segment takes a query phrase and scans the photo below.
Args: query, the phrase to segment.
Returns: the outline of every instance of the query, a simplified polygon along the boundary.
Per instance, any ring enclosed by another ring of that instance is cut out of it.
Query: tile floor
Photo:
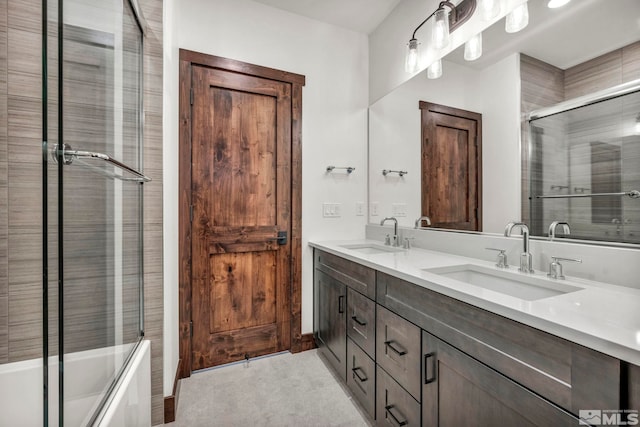
[[[336,426],[353,427],[370,425],[351,398],[350,394],[327,367],[315,349],[297,354],[284,353],[251,360],[248,365],[244,363],[233,364],[195,373],[189,378],[182,380],[176,422],[164,425],[174,427],[225,426],[296,426],[315,427]]]

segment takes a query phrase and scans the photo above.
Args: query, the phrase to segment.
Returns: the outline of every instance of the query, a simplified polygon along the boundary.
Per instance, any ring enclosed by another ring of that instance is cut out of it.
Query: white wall
[[[366,189],[368,78],[368,36],[246,0],[175,0],[165,0],[165,98],[164,113],[165,231],[165,371],[164,394],[169,395],[177,361],[177,316],[178,226],[177,217],[178,189],[178,47],[306,75],[306,85],[303,90],[302,133],[303,155],[303,210],[302,333],[312,333],[312,250],[306,245],[309,239],[363,238],[366,216],[355,216],[355,201],[366,202]],[[342,218],[322,218],[322,202],[342,203]],[[353,166],[357,169],[349,176],[338,173],[325,174],[326,165]]]
[[[419,74],[374,104],[370,108],[370,190],[370,202],[379,205],[379,216],[373,216],[370,210],[370,221],[378,224],[381,218],[393,215],[392,204],[403,203],[407,204],[407,217],[397,217],[400,225],[413,226],[415,219],[421,215],[421,132],[419,100],[432,102],[481,113],[483,117],[482,142],[483,194],[482,198],[483,220],[483,231],[501,232],[508,221],[520,219],[520,128],[519,63],[517,55],[512,55],[481,71],[443,60],[443,76],[436,80],[428,80],[424,73]],[[396,175],[382,176],[381,169],[408,170],[408,174],[401,178]]]

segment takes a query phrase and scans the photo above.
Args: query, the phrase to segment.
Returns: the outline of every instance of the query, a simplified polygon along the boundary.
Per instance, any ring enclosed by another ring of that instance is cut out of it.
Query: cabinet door
[[[365,351],[371,358],[375,358],[375,318],[376,306],[374,301],[349,288],[347,294],[347,305],[348,309],[347,314],[347,335]]]
[[[340,282],[319,270],[315,270],[315,285],[317,289],[318,303],[317,307],[318,321],[318,327],[317,336],[320,349],[337,372],[340,378],[344,381],[346,380],[346,286]]]
[[[423,388],[422,411],[423,427],[495,426],[544,427],[574,427],[580,424],[578,419],[516,383],[433,336],[423,331]]]
[[[376,362],[388,373],[419,402],[421,398],[420,394],[421,346],[421,332],[419,328],[392,312],[378,305],[377,309],[376,332]]]
[[[349,338],[347,338],[347,385],[357,400],[362,406],[365,412],[373,419],[375,415],[374,409],[375,405],[375,364],[373,360]]]

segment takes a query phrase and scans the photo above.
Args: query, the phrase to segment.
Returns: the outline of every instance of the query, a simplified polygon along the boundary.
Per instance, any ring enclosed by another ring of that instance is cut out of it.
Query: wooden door
[[[290,344],[290,242],[284,239],[277,241],[278,233],[290,235],[291,185],[291,85],[278,81],[195,65],[192,69],[192,156],[191,160],[192,240],[192,369],[198,369],[288,349]]]
[[[482,231],[481,211],[481,125],[482,119],[480,114],[421,101],[419,105],[421,112],[422,134],[422,214],[430,217],[433,227],[465,230]]]

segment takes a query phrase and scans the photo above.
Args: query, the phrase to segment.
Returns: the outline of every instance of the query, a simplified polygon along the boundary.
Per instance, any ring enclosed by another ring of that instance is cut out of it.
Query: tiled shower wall
[[[0,0],[0,364],[42,357],[42,163],[41,140],[42,136],[41,53],[41,0]],[[144,185],[144,224],[145,338],[151,340],[152,360],[152,418],[155,425],[163,422],[162,365],[163,283],[162,268],[162,9],[162,0],[141,0],[140,4],[149,26],[144,43],[144,172],[154,180]],[[54,322],[57,313],[50,313],[50,320]]]

